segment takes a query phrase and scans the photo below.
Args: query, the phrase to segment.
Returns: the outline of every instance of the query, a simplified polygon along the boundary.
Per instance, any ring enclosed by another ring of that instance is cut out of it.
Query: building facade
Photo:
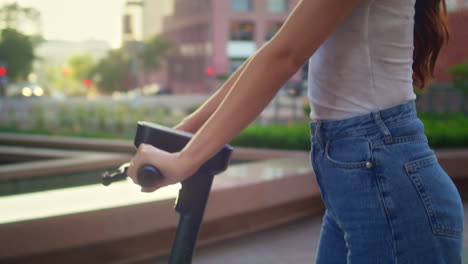
[[[283,23],[294,6],[299,1],[295,0],[175,0],[172,15],[165,17],[163,23],[163,35],[177,46],[168,58],[166,67],[167,81],[166,85],[171,93],[211,93],[250,56],[273,36]]]
[[[161,34],[173,43],[174,47],[158,72],[142,72],[134,67],[138,85],[143,86],[155,83],[159,84],[164,91],[171,93],[211,93],[217,89],[229,75],[233,73],[244,61],[271,38],[280,27],[299,0],[128,0],[126,12],[123,23],[123,34],[124,46],[131,47],[154,34]],[[449,78],[445,70],[448,65],[455,64],[451,54],[459,48],[451,51],[445,50],[442,55],[436,71],[436,80],[445,81]],[[459,11],[468,10],[468,0],[447,0],[447,6],[453,17],[459,17]],[[464,31],[452,30],[452,34],[464,39]],[[457,44],[454,37],[449,44],[457,47],[466,44],[461,42]],[[296,74],[293,80],[300,80],[300,74]],[[458,28],[458,23],[451,22],[453,28]]]
[[[449,68],[455,65],[468,62],[468,30],[465,29],[468,24],[468,8],[462,8],[449,13],[448,18],[448,26],[450,37],[446,46],[442,49],[437,62],[434,73],[435,81],[441,83],[450,83],[452,78],[448,72]]]
[[[446,0],[446,3],[448,11],[451,12],[463,9],[468,9],[468,0]]]

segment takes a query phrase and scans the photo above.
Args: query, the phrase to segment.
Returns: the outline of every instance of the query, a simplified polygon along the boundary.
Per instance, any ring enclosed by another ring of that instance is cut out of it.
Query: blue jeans
[[[461,263],[462,239],[464,215],[462,202],[459,194],[451,179],[440,166],[436,157],[428,145],[423,124],[417,116],[415,102],[411,101],[393,107],[348,119],[311,122],[312,142],[311,159],[316,177],[326,209],[323,220],[316,260],[318,264],[344,263],[353,264],[456,264]]]

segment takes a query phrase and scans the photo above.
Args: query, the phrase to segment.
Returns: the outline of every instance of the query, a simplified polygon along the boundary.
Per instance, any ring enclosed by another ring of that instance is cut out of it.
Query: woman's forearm
[[[268,52],[267,44],[253,57],[245,64],[245,69],[242,73],[217,109],[199,130],[186,147],[182,150],[181,155],[188,158],[192,164],[202,164],[217,152],[237,134],[257,117],[268,104],[286,81],[298,70],[300,66],[292,65],[286,58],[275,56]]]
[[[241,74],[245,70],[245,66],[251,58],[249,58],[229,77],[223,85],[194,112],[188,116],[179,124],[175,128],[188,132],[192,133],[196,133],[200,128],[209,118],[218,107],[221,103]]]

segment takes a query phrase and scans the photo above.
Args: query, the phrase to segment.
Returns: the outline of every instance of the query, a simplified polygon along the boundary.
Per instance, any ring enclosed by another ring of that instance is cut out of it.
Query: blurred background
[[[102,171],[116,166],[130,156],[137,121],[144,120],[172,127],[195,110],[251,55],[275,35],[298,0],[94,0],[67,1],[45,0],[0,0],[0,208],[11,209],[26,195],[81,186],[99,185],[99,176]],[[468,0],[446,0],[450,38],[438,61],[433,82],[427,91],[417,91],[417,104],[431,147],[459,158],[456,172],[465,169],[462,165],[467,161],[468,131]],[[307,63],[287,82],[270,104],[257,119],[231,142],[236,148],[247,147],[253,152],[267,149],[288,155],[300,153],[306,156],[310,149],[309,122],[310,109],[306,95]],[[285,248],[296,239],[306,239],[303,234],[317,236],[321,221],[313,218],[300,221],[299,227],[286,227],[293,230],[290,237],[281,228],[259,235],[257,240],[267,244],[273,234],[286,238],[281,246]],[[47,160],[84,155],[72,151],[79,150],[113,160],[97,165],[56,164]],[[53,215],[17,218],[16,211],[1,211],[5,218],[0,218],[0,226]],[[256,239],[247,239],[234,245],[217,248],[220,253],[236,247],[235,254],[248,255],[253,245],[241,247]],[[303,263],[284,259],[279,262],[264,257],[264,263]],[[264,176],[271,180],[279,175],[270,169]],[[201,251],[206,264],[212,256],[206,251]],[[303,258],[313,259],[313,249]],[[37,167],[41,172],[37,175],[31,174]],[[18,245],[22,245],[24,238],[18,238]],[[117,152],[125,156],[108,156]],[[213,263],[220,263],[218,259],[212,258]]]
[[[272,37],[280,27],[297,1],[285,0],[223,0],[218,3],[207,0],[187,1],[177,0],[150,0],[132,1],[116,0],[60,2],[49,0],[10,1],[0,0],[1,7],[0,16],[0,92],[1,100],[0,128],[5,131],[34,131],[50,133],[104,134],[108,136],[133,136],[130,128],[136,119],[150,119],[166,125],[173,125],[195,109],[210,95],[241,65],[243,61]],[[437,112],[466,113],[467,48],[466,16],[468,5],[465,0],[447,0],[451,38],[438,61],[433,86],[426,92],[420,92],[420,111]],[[288,82],[268,108],[258,119],[258,123],[279,123],[306,122],[310,110],[304,93],[307,64]]]

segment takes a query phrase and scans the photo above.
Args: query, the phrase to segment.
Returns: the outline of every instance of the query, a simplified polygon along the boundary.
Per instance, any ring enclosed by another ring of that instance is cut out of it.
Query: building
[[[143,10],[142,14],[143,24],[143,39],[146,39],[158,34],[162,34],[162,26],[163,18],[173,13],[174,1],[172,0],[143,0]]]
[[[446,3],[448,11],[451,12],[463,9],[468,9],[468,0],[446,0]]]
[[[222,82],[241,65],[243,61],[251,55],[272,37],[283,23],[294,6],[299,1],[295,0],[174,0],[174,6],[172,15],[165,17],[163,21],[163,35],[171,41],[176,44],[176,48],[167,59],[165,85],[173,93],[210,93],[217,89]]]
[[[144,41],[149,39],[154,36],[162,33],[162,25],[163,17],[171,14],[174,5],[173,0],[126,0],[122,17],[122,47],[125,52],[131,59],[131,72],[127,80],[129,89],[140,88],[147,86],[153,86],[157,83],[166,83],[166,74],[160,72],[148,71],[144,71],[139,62],[139,54],[142,49]]]
[[[448,72],[449,68],[461,63],[468,63],[468,51],[467,47],[468,39],[468,32],[466,29],[466,25],[468,25],[468,8],[460,8],[460,9],[450,12],[448,16],[448,26],[450,37],[447,45],[443,48],[437,61],[434,73],[436,82],[443,83],[451,82],[452,78]]]
[[[137,41],[143,41],[162,32],[162,25],[163,17],[171,14],[174,5],[173,0],[126,0],[122,18],[122,43]]]
[[[152,35],[146,32],[160,32],[175,45],[160,72],[138,73],[140,87],[156,82],[164,89],[171,93],[211,93],[251,55],[271,38],[281,26],[298,0],[162,0],[129,0],[130,6],[140,6],[139,11],[132,11],[132,18],[124,18],[124,31],[127,35],[125,44],[135,40],[141,41],[145,36]],[[436,71],[436,81],[447,81],[449,78],[446,72],[446,67],[455,63],[447,53],[455,53],[445,50],[442,55]],[[452,16],[460,17],[459,12],[468,10],[468,0],[447,0],[447,6]],[[467,35],[460,31],[454,29],[463,25],[452,22],[452,35]],[[454,41],[455,37],[451,40],[451,44],[461,48],[454,49],[459,52],[466,43],[462,41]],[[141,22],[139,29],[132,30],[136,22],[130,22],[138,17]],[[295,79],[300,79],[300,74],[296,74]]]

